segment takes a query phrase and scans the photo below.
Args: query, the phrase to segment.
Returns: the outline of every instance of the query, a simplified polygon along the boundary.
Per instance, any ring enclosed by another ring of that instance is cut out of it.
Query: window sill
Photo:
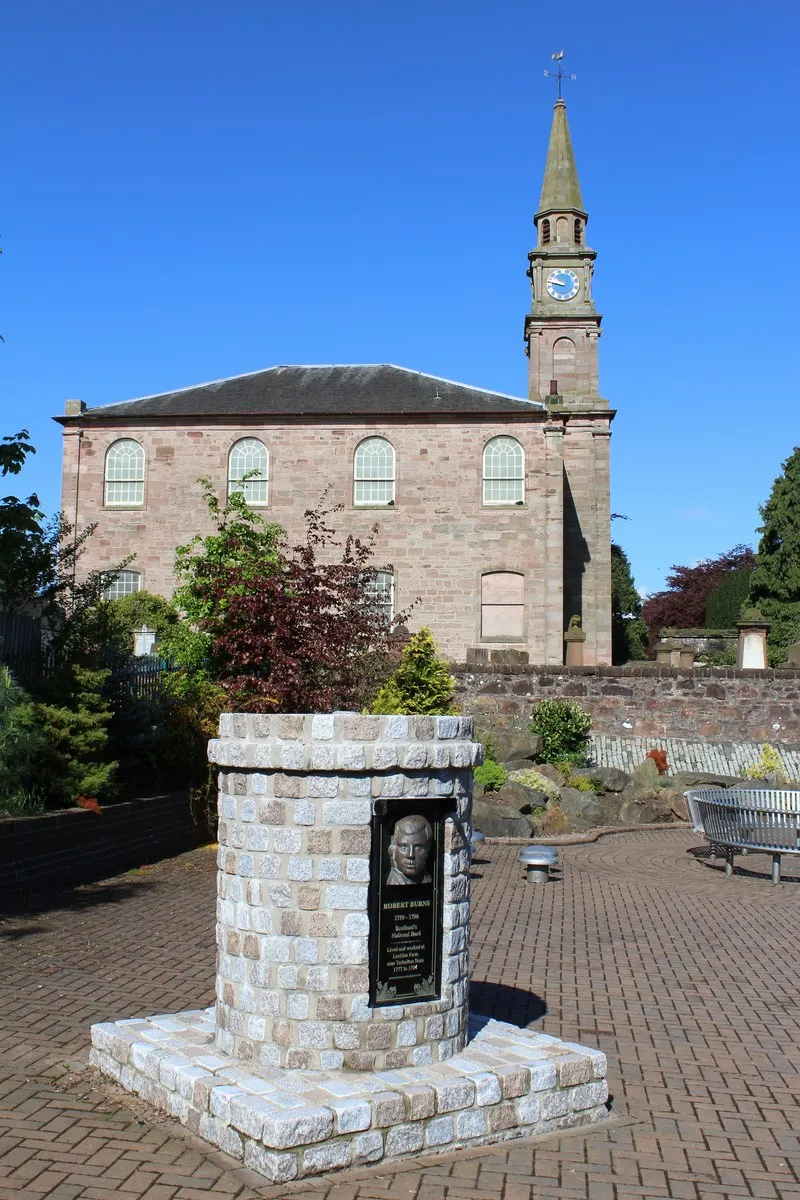
[[[397,502],[390,504],[363,504],[353,503],[351,507],[353,511],[374,511],[378,510],[385,511],[396,511],[398,507]]]
[[[511,636],[501,637],[487,637],[489,636],[479,638],[479,643],[484,643],[496,645],[501,643],[504,644],[511,643],[524,644],[527,642],[527,638],[523,636],[515,637]]]
[[[110,504],[104,503],[102,507],[104,511],[142,511],[146,509],[146,505],[144,503],[138,504]]]

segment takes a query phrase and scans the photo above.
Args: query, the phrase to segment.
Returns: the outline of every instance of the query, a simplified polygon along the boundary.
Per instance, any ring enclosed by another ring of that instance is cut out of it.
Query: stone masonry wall
[[[145,589],[170,597],[174,589],[174,548],[212,530],[197,478],[207,476],[220,497],[226,492],[228,450],[244,436],[260,437],[270,452],[269,506],[261,510],[265,519],[283,525],[292,544],[304,539],[303,511],[316,505],[327,486],[326,506],[343,505],[333,519],[338,534],[366,537],[375,521],[379,526],[376,566],[391,564],[395,578],[395,610],[401,611],[418,599],[410,622],[413,628],[430,625],[443,652],[462,661],[468,647],[481,645],[481,574],[490,571],[513,571],[525,575],[525,639],[505,643],[528,651],[531,661],[563,661],[563,605],[561,592],[550,577],[554,565],[560,580],[563,533],[561,508],[562,462],[552,480],[547,475],[544,411],[534,409],[517,417],[484,415],[471,418],[313,419],[127,423],[109,421],[64,429],[62,508],[78,529],[97,522],[97,530],[87,543],[81,569],[108,570],[131,553]],[[488,438],[505,434],[520,440],[526,455],[525,504],[506,507],[482,505],[482,451]],[[353,506],[353,457],[359,441],[371,434],[388,438],[397,453],[395,506],[375,508]],[[109,446],[120,437],[135,437],[147,454],[144,504],[133,508],[103,507],[104,456]],[[564,456],[577,456],[574,485],[581,512],[589,503],[608,514],[608,475],[583,469],[585,441],[566,430]],[[584,615],[586,661],[609,659],[610,647],[607,615],[595,638],[595,614],[587,597]],[[598,531],[602,545],[596,550],[597,531],[587,525],[585,536],[596,558],[608,560],[608,532]],[[557,558],[548,576],[548,556]]]
[[[675,668],[642,662],[619,667],[583,667],[511,666],[480,670],[465,665],[453,668],[457,681],[457,699],[463,710],[473,715],[479,728],[481,713],[527,716],[538,699],[574,698],[592,714],[594,733],[612,736],[723,740],[800,745],[800,670],[739,670],[732,668]]]
[[[220,766],[220,793],[217,1011],[216,1038],[219,1049],[241,1060],[289,1068],[381,1070],[426,1065],[447,1059],[463,1047],[466,1039],[468,911],[472,766],[480,757],[480,747],[471,742],[472,720],[458,717],[369,717],[343,714],[266,716],[234,714],[221,717],[220,738],[210,742],[209,758]],[[443,915],[442,992],[438,1001],[370,1008],[368,955],[371,824],[373,797],[441,797],[443,806],[456,806],[445,827]]]

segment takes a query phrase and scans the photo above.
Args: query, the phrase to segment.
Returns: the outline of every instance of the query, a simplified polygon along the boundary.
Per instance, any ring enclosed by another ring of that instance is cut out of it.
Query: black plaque
[[[441,962],[444,823],[448,810],[439,799],[426,798],[376,801],[373,815],[370,897],[370,1000],[373,1007],[441,998]]]

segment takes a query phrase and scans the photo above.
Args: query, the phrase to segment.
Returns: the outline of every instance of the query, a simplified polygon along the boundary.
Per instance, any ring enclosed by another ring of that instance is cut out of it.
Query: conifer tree
[[[768,639],[771,662],[783,660],[788,645],[800,639],[800,448],[796,447],[783,465],[782,472],[775,480],[768,500],[760,509],[763,524],[759,530],[761,537],[758,548],[755,568],[751,577],[748,604],[759,608],[772,624]]]
[[[633,660],[647,659],[648,630],[641,616],[643,603],[634,583],[629,559],[621,546],[612,542],[611,549],[612,612],[612,659],[614,664],[621,664]]]
[[[376,714],[406,714],[441,715],[458,711],[453,705],[455,682],[446,665],[438,656],[434,639],[430,629],[424,628],[412,636],[404,651],[398,668],[378,692],[372,705],[372,712]]]

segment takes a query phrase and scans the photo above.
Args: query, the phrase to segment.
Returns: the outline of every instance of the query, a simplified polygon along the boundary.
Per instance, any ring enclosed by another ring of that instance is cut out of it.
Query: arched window
[[[104,502],[106,506],[118,506],[127,507],[142,506],[144,497],[145,455],[141,445],[133,439],[125,438],[115,442],[108,448],[105,461]]]
[[[520,443],[514,438],[507,436],[498,436],[488,441],[483,451],[483,503],[487,505],[517,505],[524,503],[525,475],[524,452]]]
[[[568,242],[568,219],[564,216],[557,217],[556,228],[556,238],[557,242]]]
[[[574,222],[574,242],[578,245],[582,245],[582,223],[580,218],[576,218]]]
[[[387,621],[391,622],[394,615],[394,576],[392,572],[383,570],[369,572],[366,584],[366,593],[371,605],[380,611]]]
[[[518,640],[524,639],[524,576],[520,573],[499,571],[484,574],[481,579],[481,639]]]
[[[103,597],[107,600],[115,600],[135,593],[141,590],[141,573],[134,571],[125,570],[113,573],[108,573],[103,591]]]
[[[551,226],[549,218],[543,218],[541,225],[541,236],[543,245],[549,244],[551,240]]]
[[[249,437],[238,440],[231,448],[228,461],[228,495],[241,491],[247,504],[254,506],[266,506],[268,502],[269,476],[269,453],[265,445],[257,438]]]
[[[574,342],[569,338],[563,337],[556,340],[553,347],[553,361],[552,378],[558,381],[558,387],[559,393],[574,391],[576,386],[576,350]]]
[[[390,442],[380,437],[371,437],[362,441],[356,449],[354,465],[354,505],[393,505],[395,498],[395,452]]]

